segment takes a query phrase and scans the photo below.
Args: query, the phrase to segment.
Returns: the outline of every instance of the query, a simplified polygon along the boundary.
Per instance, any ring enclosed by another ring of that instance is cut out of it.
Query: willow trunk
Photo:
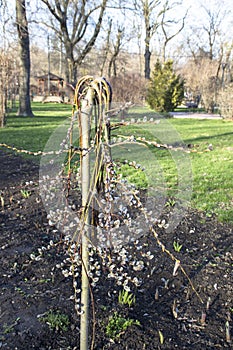
[[[82,265],[81,294],[81,305],[80,334],[80,350],[88,350],[89,318],[89,280],[88,276],[89,270],[89,255],[88,248],[90,240],[90,228],[91,220],[89,206],[90,178],[90,154],[88,151],[90,147],[90,133],[91,119],[93,104],[93,92],[92,88],[89,88],[85,97],[82,102],[81,112],[79,116],[80,139],[81,159],[81,172],[82,194],[82,203],[84,224],[83,227],[84,227],[82,235]]]

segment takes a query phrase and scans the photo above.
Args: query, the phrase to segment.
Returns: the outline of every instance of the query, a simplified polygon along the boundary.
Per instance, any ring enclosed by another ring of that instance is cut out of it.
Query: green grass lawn
[[[221,221],[233,222],[233,182],[232,178],[233,158],[233,122],[221,120],[170,119],[165,119],[151,110],[144,108],[133,108],[126,116],[126,120],[148,118],[154,118],[154,122],[143,122],[133,124],[114,130],[113,135],[116,139],[130,136],[139,137],[144,137],[149,140],[164,144],[172,145],[173,149],[168,150],[151,146],[147,147],[143,144],[123,143],[112,148],[114,158],[122,160],[135,161],[146,169],[142,173],[140,169],[134,172],[128,165],[124,165],[122,169],[124,175],[129,177],[131,182],[135,182],[137,186],[155,188],[158,194],[163,192],[167,197],[175,200],[180,199],[190,201],[190,193],[191,197],[190,205],[204,211],[209,215],[215,213]],[[7,120],[7,126],[0,130],[0,142],[22,149],[33,151],[43,150],[48,139],[55,129],[71,115],[72,105],[32,103],[35,118],[20,118],[11,113]],[[184,152],[182,148],[191,145],[190,151],[195,151],[190,153]],[[205,151],[211,147],[212,151]]]
[[[182,158],[182,152],[167,151],[159,149],[151,149],[152,154],[155,154],[158,161],[163,170],[162,172],[167,186],[168,193],[171,197],[179,195],[177,188],[178,184],[184,180],[187,185],[192,182],[192,198],[191,205],[199,209],[204,210],[209,214],[216,213],[220,220],[233,222],[233,180],[232,176],[233,162],[233,122],[220,120],[172,119],[174,118],[166,119],[160,118],[157,114],[150,110],[140,109],[133,109],[126,119],[141,119],[146,116],[148,120],[154,116],[157,120],[158,124],[143,123],[130,125],[130,126],[119,131],[123,134],[133,135],[136,137],[140,134],[144,135],[147,139],[156,139],[158,142],[171,144],[179,146],[179,142],[184,145],[191,145],[190,151],[194,151]],[[156,165],[151,164],[147,164],[151,169],[152,173],[156,172]],[[180,161],[184,163],[184,167],[179,166]],[[192,169],[191,174],[188,169],[189,164]],[[192,176],[192,181],[188,181],[188,176]],[[181,179],[179,182],[179,175],[181,175]],[[208,151],[210,147],[213,151]]]
[[[71,116],[72,112],[72,106],[63,104],[54,104],[50,103],[46,104],[38,103],[32,103],[33,112],[35,116],[34,118],[28,117],[19,117],[15,116],[16,111],[13,110],[7,118],[7,124],[5,128],[0,131],[0,143],[6,143],[17,148],[22,149],[33,151],[43,150],[44,147],[49,137],[56,128],[60,124],[69,117]]]

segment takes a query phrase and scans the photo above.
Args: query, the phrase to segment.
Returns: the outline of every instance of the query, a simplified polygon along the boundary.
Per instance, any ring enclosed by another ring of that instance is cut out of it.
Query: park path
[[[203,120],[204,119],[209,119],[218,120],[223,118],[218,114],[213,114],[201,113],[183,112],[171,112],[170,114],[174,117],[172,118],[186,119],[190,119],[190,118]]]

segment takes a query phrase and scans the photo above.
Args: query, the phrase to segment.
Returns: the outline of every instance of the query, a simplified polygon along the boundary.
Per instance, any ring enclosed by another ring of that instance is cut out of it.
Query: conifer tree
[[[155,110],[159,112],[167,112],[171,111],[175,108],[181,103],[184,96],[184,80],[178,75],[174,72],[173,67],[173,61],[169,60],[162,64],[158,60],[155,65],[150,82],[147,94],[146,100],[150,107]]]

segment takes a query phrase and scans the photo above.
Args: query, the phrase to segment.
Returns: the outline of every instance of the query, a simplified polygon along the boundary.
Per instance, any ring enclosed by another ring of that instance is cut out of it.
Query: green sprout
[[[163,334],[159,329],[158,332],[159,336],[160,344],[164,344],[164,338]]]
[[[24,196],[22,197],[26,199],[29,198],[29,197],[31,194],[32,193],[26,190],[22,189],[21,190],[21,195]]]
[[[176,203],[177,202],[173,199],[169,199],[165,204],[166,207],[174,207]]]
[[[175,241],[173,243],[173,247],[176,252],[180,252],[180,251],[182,247],[181,243],[180,245],[179,242]]]
[[[119,304],[124,305],[128,305],[130,308],[134,303],[135,305],[136,299],[136,298],[134,294],[133,293],[129,293],[129,292],[123,289],[123,290],[119,292],[118,300]]]

